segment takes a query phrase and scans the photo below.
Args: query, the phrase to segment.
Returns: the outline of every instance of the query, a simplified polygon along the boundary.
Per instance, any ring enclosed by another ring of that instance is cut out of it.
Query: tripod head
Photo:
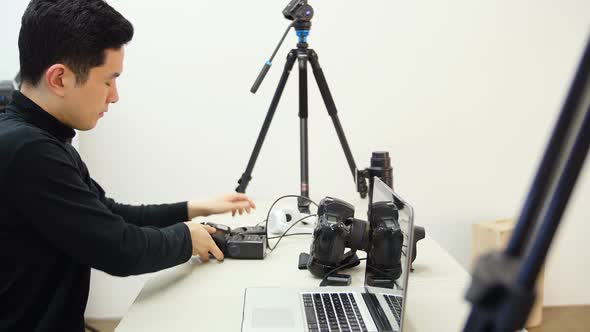
[[[307,0],[291,0],[283,11],[284,17],[292,21],[293,21],[288,27],[269,60],[267,60],[250,90],[252,93],[256,93],[264,78],[272,65],[272,62],[275,56],[283,42],[289,30],[294,27],[299,38],[299,42],[298,46],[307,47],[307,37],[311,28],[312,23],[311,22],[314,12],[312,7],[307,2]]]
[[[313,17],[314,12],[312,7],[307,3],[307,0],[292,0],[283,11],[283,15],[288,19],[294,21],[292,24],[296,31],[296,33],[299,38],[299,42],[298,46],[302,46],[306,47],[307,37],[312,25],[311,20]]]
[[[309,22],[313,16],[314,12],[312,7],[309,5],[307,0],[293,0],[284,8],[283,13],[284,17],[290,20],[297,21]]]

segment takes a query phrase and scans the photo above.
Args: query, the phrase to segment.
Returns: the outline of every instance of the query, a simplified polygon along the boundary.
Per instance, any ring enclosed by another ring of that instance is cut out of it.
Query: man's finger
[[[209,260],[209,254],[206,250],[204,253],[200,251],[199,250],[198,254],[201,260],[201,261],[206,262],[210,261]]]
[[[242,210],[247,209],[251,208],[250,207],[250,206],[249,202],[245,201],[241,202],[240,201],[237,205],[236,203],[236,207]]]
[[[208,231],[209,234],[212,234],[216,232],[216,229],[215,228],[210,226],[211,225],[203,225],[203,228]]]
[[[248,196],[247,198],[248,202],[249,202],[251,207],[255,209],[256,209],[256,206],[253,200],[251,200]]]
[[[248,198],[246,194],[242,193],[235,193],[235,194],[234,198],[240,200],[246,200]]]
[[[250,207],[255,208],[256,208],[256,204],[245,194],[241,193],[236,193],[236,195],[234,196],[232,201],[236,202],[237,201],[243,201],[247,202]]]
[[[224,257],[224,256],[221,250],[220,250],[214,242],[210,247],[209,250],[218,261],[223,261]]]

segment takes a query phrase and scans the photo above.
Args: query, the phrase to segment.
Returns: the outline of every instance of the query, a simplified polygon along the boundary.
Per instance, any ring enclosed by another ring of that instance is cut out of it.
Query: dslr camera
[[[314,230],[307,268],[314,276],[322,278],[335,269],[342,267],[349,267],[359,265],[359,260],[355,251],[360,250],[367,252],[368,265],[374,269],[372,282],[377,283],[381,280],[396,280],[401,274],[401,255],[403,243],[403,235],[398,220],[397,207],[391,202],[375,202],[372,207],[369,222],[354,218],[354,207],[350,204],[337,198],[327,197],[320,202],[318,210],[318,221]],[[351,249],[345,253],[346,248]]]
[[[266,254],[266,226],[256,226],[231,228],[225,225],[208,222],[206,224],[216,229],[216,233],[210,234],[216,244],[223,253],[225,257],[237,259],[263,259]]]

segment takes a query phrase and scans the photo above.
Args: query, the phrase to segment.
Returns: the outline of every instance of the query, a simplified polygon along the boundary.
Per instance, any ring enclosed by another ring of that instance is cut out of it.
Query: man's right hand
[[[209,253],[213,254],[213,255],[218,261],[222,261],[225,258],[222,252],[215,243],[210,234],[215,233],[216,229],[210,226],[188,221],[184,223],[188,226],[191,236],[192,246],[192,255],[198,255],[204,263],[209,260]]]

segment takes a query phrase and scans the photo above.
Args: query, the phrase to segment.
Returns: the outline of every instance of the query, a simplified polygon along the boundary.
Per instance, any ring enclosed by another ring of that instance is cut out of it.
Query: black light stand
[[[11,101],[13,92],[15,89],[12,81],[0,81],[0,113],[1,113],[5,112],[6,108],[6,107]]]
[[[299,98],[301,179],[300,184],[301,196],[309,198],[308,132],[307,120],[308,116],[308,99],[307,62],[311,64],[313,73],[329,115],[335,128],[354,180],[357,184],[357,188],[362,198],[366,197],[368,188],[364,178],[357,179],[357,168],[337,114],[337,110],[322,69],[319,64],[317,55],[314,50],[308,48],[307,37],[311,28],[311,19],[314,10],[304,0],[292,0],[283,12],[286,18],[294,20],[287,30],[294,26],[299,40],[296,49],[292,49],[287,56],[287,60],[267,114],[247,166],[246,170],[238,181],[237,192],[244,193],[250,180],[253,169],[277,107],[291,70],[296,60],[298,60],[299,68]],[[264,66],[253,86],[251,92],[255,93],[269,69],[273,58],[278,48]],[[310,213],[309,208],[310,201],[302,198],[298,198],[298,207],[301,213]]]
[[[514,232],[505,251],[491,253],[484,256],[477,263],[472,282],[466,296],[473,306],[463,331],[477,331],[512,332],[523,328],[535,299],[535,283],[578,177],[590,146],[590,39],[589,39],[566,100],[558,119],[531,187]]]
[[[12,95],[15,90],[20,90],[21,82],[21,76],[19,71],[14,80],[15,81],[10,81],[6,80],[0,81],[0,113],[4,113],[6,111],[6,107],[12,100]]]

